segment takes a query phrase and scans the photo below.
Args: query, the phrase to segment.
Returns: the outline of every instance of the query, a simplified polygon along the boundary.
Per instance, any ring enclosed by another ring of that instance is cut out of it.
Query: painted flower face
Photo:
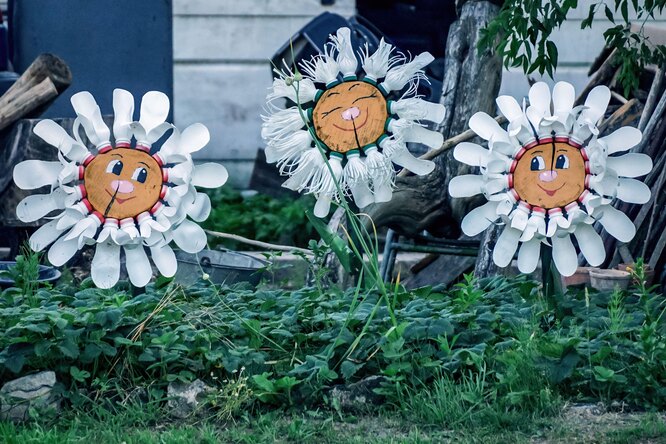
[[[135,99],[127,90],[117,89],[113,93],[114,122],[111,132],[94,97],[85,91],[74,94],[70,99],[76,115],[71,135],[55,121],[45,119],[35,125],[34,134],[59,150],[59,162],[48,162],[32,159],[21,162],[14,169],[14,180],[21,189],[31,190],[50,185],[51,193],[26,196],[17,206],[17,216],[22,221],[33,222],[55,211],[60,211],[30,236],[30,247],[35,251],[48,250],[48,261],[55,266],[62,266],[86,245],[96,245],[91,265],[91,278],[99,288],[112,288],[120,278],[122,251],[129,280],[138,288],[147,285],[153,274],[150,258],[162,276],[171,277],[176,273],[177,263],[171,242],[187,253],[197,253],[207,245],[206,233],[197,223],[205,220],[211,211],[211,202],[206,194],[198,192],[196,187],[216,188],[224,184],[228,176],[226,169],[221,165],[213,163],[194,164],[191,154],[201,149],[208,143],[210,136],[205,126],[196,123],[181,131],[166,121],[169,111],[169,99],[163,92],[149,91],[142,97],[138,121],[134,120]],[[81,127],[95,151],[91,152],[81,136]],[[172,132],[160,146],[152,146],[166,135],[168,131]]]
[[[585,188],[585,163],[580,150],[566,143],[553,141],[549,143],[537,145],[525,152],[518,160],[513,175],[514,187],[520,198],[533,206],[549,209],[563,207],[577,200]]]
[[[454,148],[454,159],[479,168],[480,174],[460,175],[449,182],[449,191],[452,197],[468,197],[483,193],[489,202],[474,209],[462,219],[461,228],[468,236],[476,236],[496,222],[504,224],[504,228],[493,249],[493,261],[500,267],[507,267],[517,254],[518,269],[524,273],[532,273],[539,263],[541,247],[544,243],[552,246],[553,262],[562,275],[571,276],[578,267],[578,253],[572,241],[573,236],[587,262],[593,266],[601,266],[606,256],[604,242],[593,225],[598,222],[610,235],[622,242],[629,242],[637,231],[631,219],[612,205],[614,199],[639,204],[649,201],[651,194],[650,188],[635,178],[645,175],[652,170],[652,160],[646,154],[632,153],[620,155],[640,143],[642,136],[640,129],[623,127],[610,134],[600,137],[597,122],[603,117],[611,97],[610,90],[605,86],[598,86],[589,91],[583,107],[575,107],[575,91],[571,84],[562,81],[554,85],[552,92],[545,82],[537,82],[529,90],[529,107],[522,106],[511,96],[499,96],[495,103],[509,122],[506,129],[500,127],[496,120],[482,112],[474,114],[469,121],[470,128],[488,143],[488,148],[465,141]]]
[[[135,217],[142,213],[151,209],[159,199],[162,185],[162,171],[156,161],[148,154],[141,150],[125,148],[120,148],[99,155],[85,168],[84,182],[88,195],[88,199],[95,210],[105,216],[120,220],[130,217]]]
[[[333,42],[325,46],[324,53],[300,62],[299,80],[291,69],[279,72],[268,98],[270,115],[263,116],[262,137],[268,142],[265,151],[267,163],[276,163],[281,174],[290,176],[282,186],[296,191],[315,195],[314,216],[326,217],[333,202],[341,199],[339,190],[350,194],[358,208],[391,200],[395,179],[394,163],[418,175],[428,175],[436,167],[432,161],[416,158],[408,151],[407,142],[420,143],[432,148],[441,147],[443,134],[426,128],[425,121],[440,123],[444,118],[445,110],[443,105],[428,102],[416,96],[417,81],[425,79],[423,68],[434,59],[428,52],[407,58],[382,39],[373,54],[367,47],[361,49],[362,74],[358,68],[357,49],[352,44],[351,29],[344,27],[329,37]],[[283,109],[272,102],[283,97],[303,107],[291,106]],[[386,100],[392,92],[399,94],[399,100]]]
[[[368,83],[360,81],[351,81],[342,83],[326,91],[318,101],[313,112],[313,117],[315,130],[321,141],[333,151],[341,153],[345,153],[353,149],[358,149],[375,142],[383,133],[387,117],[386,100],[376,87]]]

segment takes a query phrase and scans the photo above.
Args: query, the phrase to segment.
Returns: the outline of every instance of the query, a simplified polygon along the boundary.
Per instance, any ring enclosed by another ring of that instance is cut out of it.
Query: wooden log
[[[494,116],[496,107],[494,100],[500,87],[502,66],[500,58],[490,51],[478,52],[478,44],[481,29],[498,14],[499,7],[488,1],[468,1],[459,3],[460,17],[450,26],[447,42],[441,102],[447,109],[447,115],[443,123],[436,128],[448,140],[439,148],[425,154],[424,158],[435,160],[437,166],[434,172],[427,176],[407,176],[405,172],[397,178],[393,199],[385,204],[373,205],[366,209],[377,226],[389,226],[399,233],[412,236],[426,229],[434,235],[456,238],[460,235],[460,221],[468,211],[482,203],[482,199],[452,199],[448,194],[448,182],[455,176],[470,173],[472,168],[454,160],[450,149],[462,140],[453,138],[458,135],[465,139],[475,134],[468,132],[468,120],[476,111],[484,111]]]
[[[580,93],[574,104],[576,105],[580,105],[584,103],[585,99],[591,90],[596,86],[608,83],[612,78],[617,70],[617,51],[613,50],[592,77],[585,88]]]
[[[58,95],[58,91],[50,78],[44,78],[41,82],[27,90],[23,91],[9,100],[4,97],[0,97],[0,131],[11,125],[30,112],[53,100]]]
[[[40,54],[35,60],[0,99],[0,131],[6,128],[21,118],[30,117],[35,117],[40,114],[42,110],[71,84],[72,76],[67,64],[60,58],[52,54]]]

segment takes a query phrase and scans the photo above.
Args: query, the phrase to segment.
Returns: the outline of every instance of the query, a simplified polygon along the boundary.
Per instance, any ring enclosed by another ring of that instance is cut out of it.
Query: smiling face
[[[161,169],[155,160],[148,154],[140,150],[124,148],[119,148],[97,156],[85,169],[84,184],[88,195],[87,197],[94,209],[98,211],[106,217],[118,219],[133,217],[151,209],[158,200],[160,195],[162,184],[162,174]]]
[[[384,132],[384,127],[387,117],[386,100],[378,89],[369,83],[358,81],[348,81],[340,84],[326,91],[318,101],[313,111],[313,120],[315,131],[319,139],[332,150],[341,153],[356,149],[375,142]]]
[[[514,187],[520,198],[531,205],[549,209],[563,207],[572,202],[576,201],[585,188],[585,163],[579,149],[562,142],[552,142],[538,145],[528,150],[519,160],[514,171]]]

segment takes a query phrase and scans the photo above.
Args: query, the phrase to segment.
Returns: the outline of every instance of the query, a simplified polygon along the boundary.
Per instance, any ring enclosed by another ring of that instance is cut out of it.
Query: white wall
[[[203,153],[203,157],[229,160],[241,167],[250,159],[254,159],[258,147],[263,146],[260,134],[261,121],[260,115],[271,79],[269,59],[295,32],[321,12],[328,11],[347,16],[354,14],[355,0],[336,0],[333,6],[323,7],[320,0],[173,0],[174,22],[174,86],[175,120],[180,128],[195,122],[204,123],[211,131],[211,142]]]

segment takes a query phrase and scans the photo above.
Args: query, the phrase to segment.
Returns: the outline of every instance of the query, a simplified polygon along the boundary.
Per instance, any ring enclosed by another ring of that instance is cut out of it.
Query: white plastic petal
[[[160,273],[161,274],[166,277],[170,277],[174,276],[177,270],[177,261],[175,255],[172,249],[168,244],[165,243],[161,245],[150,247],[151,255],[152,259]]]
[[[63,238],[59,238],[49,250],[47,256],[50,263],[56,267],[64,265],[69,259],[71,259],[78,250],[78,243],[77,239],[66,240]]]
[[[647,154],[634,153],[630,153],[616,157],[609,157],[606,163],[607,167],[614,170],[622,177],[639,177],[647,174],[652,170],[653,164],[651,159]]]
[[[110,135],[110,130],[102,118],[101,111],[97,103],[91,93],[87,91],[82,91],[73,95],[70,100],[79,120],[84,128],[89,140],[96,146],[109,143]],[[77,129],[75,125],[74,130],[76,134]]]
[[[595,210],[595,217],[598,211],[602,213],[599,221],[607,232],[620,241],[625,243],[630,241],[634,236],[636,232],[636,229],[632,221],[622,212],[609,205],[604,205]]]
[[[500,235],[493,250],[493,260],[495,264],[502,268],[508,266],[511,262],[515,254],[522,231],[506,226]]]
[[[193,153],[198,151],[209,143],[210,139],[210,133],[206,126],[200,123],[196,123],[187,127],[180,135],[180,147],[182,152],[189,153]]]
[[[203,193],[197,193],[196,197],[192,203],[188,206],[186,210],[189,217],[191,217],[194,221],[201,222],[207,219],[210,213],[211,209],[211,203],[210,199],[208,195]]]
[[[552,96],[554,115],[559,115],[570,112],[573,108],[575,101],[575,91],[573,85],[567,82],[559,82],[554,85]]]
[[[331,200],[327,195],[322,194],[317,197],[313,212],[316,217],[323,218],[327,216],[330,212]]]
[[[126,267],[130,281],[135,287],[143,287],[149,283],[152,276],[152,269],[144,248],[140,243],[139,245],[127,246],[124,247],[126,262]]]
[[[48,185],[55,185],[57,181],[58,175],[64,167],[59,161],[26,160],[14,166],[13,175],[14,181],[19,188],[29,190],[39,188]]]
[[[521,244],[517,262],[519,270],[523,273],[531,273],[535,271],[539,261],[540,256],[541,242],[538,237],[534,237],[528,241]]]
[[[634,179],[626,178],[620,178],[619,180],[616,197],[621,200],[626,202],[640,204],[645,204],[650,200],[651,194],[650,188],[644,183]]]
[[[609,103],[611,95],[609,88],[603,85],[599,85],[591,90],[586,99],[585,104],[586,109],[582,111],[579,121],[585,121],[590,122],[595,125],[604,114]]]
[[[52,120],[46,119],[37,123],[32,131],[39,137],[49,144],[59,149],[62,154],[73,161],[80,162],[90,153],[86,147],[82,145],[68,134],[65,129]]]
[[[550,115],[551,94],[549,86],[544,82],[536,82],[530,89],[528,94],[531,107],[539,111],[542,116],[545,114]]]
[[[350,185],[350,189],[355,202],[358,207],[362,209],[375,202],[373,194],[366,182],[361,181]]]
[[[214,163],[204,163],[195,166],[192,176],[192,183],[194,186],[198,186],[206,188],[216,188],[225,184],[228,178],[228,173],[225,167],[220,164]]]
[[[472,116],[469,121],[469,126],[477,135],[486,140],[503,140],[507,139],[507,134],[499,125],[495,119],[483,112],[478,112]]]
[[[134,106],[134,99],[132,94],[128,91],[121,89],[114,89],[113,94],[113,104],[114,114],[113,133],[117,143],[121,141],[129,142],[131,138],[131,130],[130,125],[133,120]]]
[[[120,246],[112,242],[104,242],[97,245],[91,265],[91,277],[96,286],[100,288],[107,289],[112,287],[118,282],[120,275]]]
[[[180,225],[172,231],[174,240],[180,249],[181,248],[185,252],[194,254],[204,249],[207,243],[206,235],[204,231],[200,226],[193,222],[185,219]]]
[[[490,155],[490,151],[477,144],[468,142],[464,142],[457,145],[454,149],[454,158],[458,161],[473,166],[486,166]]]
[[[512,122],[520,119],[523,115],[523,111],[522,109],[514,97],[506,95],[500,96],[496,99],[497,105],[502,115],[506,117],[509,122]]]
[[[639,144],[642,139],[642,132],[636,128],[626,126],[618,129],[609,135],[599,138],[599,141],[604,143],[608,149],[607,154],[614,154],[614,153],[626,151]]]
[[[147,133],[165,121],[169,112],[170,104],[168,96],[162,92],[154,91],[148,91],[142,98],[141,102],[139,123]]]
[[[415,174],[421,176],[429,174],[436,168],[434,162],[427,160],[419,159],[413,156],[409,151],[405,150],[397,152],[391,157],[391,161],[396,164],[405,168]]]
[[[499,218],[497,211],[498,202],[488,202],[474,209],[463,218],[461,225],[462,231],[468,236],[472,237],[484,231],[494,222]]]
[[[63,191],[60,189],[55,189],[53,193],[47,194],[40,194],[30,195],[21,200],[17,206],[16,213],[20,221],[27,222],[33,222],[45,216],[55,210],[64,208],[63,202],[60,198]]]
[[[43,225],[30,236],[29,244],[31,249],[37,252],[41,251],[56,240],[57,238],[61,236],[64,230],[59,230],[57,227],[58,219],[54,219]]]
[[[553,249],[553,262],[560,273],[564,276],[570,276],[574,274],[578,266],[577,255],[569,234],[567,234],[561,237],[557,236],[552,237]]]
[[[468,175],[455,176],[449,183],[449,192],[451,196],[455,198],[470,197],[482,193],[485,182],[484,177],[477,175],[472,174]]]
[[[605,258],[605,250],[602,238],[600,236],[591,225],[583,223],[578,225],[574,233],[581,251],[588,263],[592,266],[598,266],[602,264]]]

